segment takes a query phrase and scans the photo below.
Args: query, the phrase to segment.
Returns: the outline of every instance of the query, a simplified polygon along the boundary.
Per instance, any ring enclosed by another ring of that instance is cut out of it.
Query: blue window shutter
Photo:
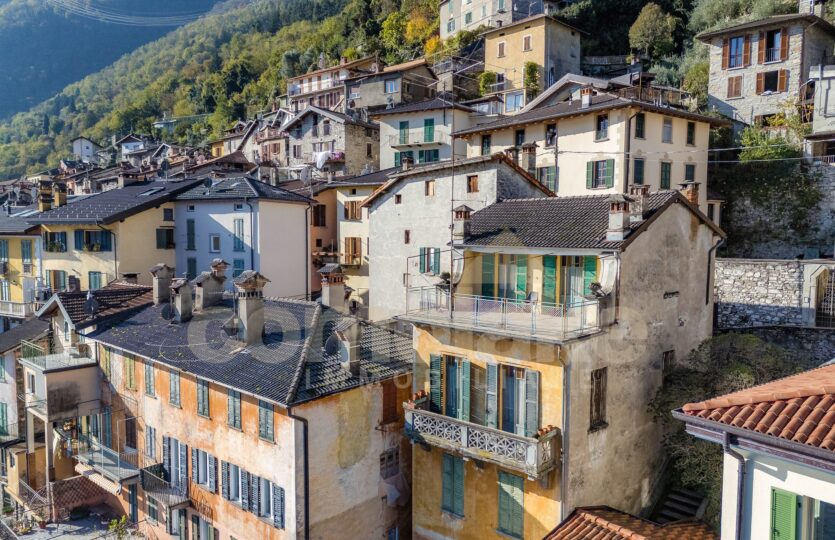
[[[213,455],[207,455],[207,482],[209,491],[213,493],[217,493],[217,461]]]
[[[241,506],[245,509],[249,509],[249,479],[250,477],[248,472],[241,470],[241,477],[239,491],[240,489],[241,501]]]
[[[532,438],[537,432],[540,426],[539,409],[539,387],[540,375],[538,371],[530,370],[525,370],[525,435]]]
[[[427,269],[426,261],[427,255],[426,250],[427,252],[427,248],[420,248],[419,255],[419,266],[420,272],[425,272]]]
[[[170,481],[171,479],[170,462],[171,464],[170,454],[170,450],[169,446],[170,442],[170,438],[164,435],[162,440],[163,448],[162,447],[163,454],[163,480]]]
[[[230,499],[229,488],[229,464],[225,461],[221,461],[221,476],[220,480],[221,488],[221,494],[223,499],[228,500]]]
[[[101,231],[101,251],[105,251],[107,252],[112,251],[112,233],[109,231]]]
[[[285,516],[284,518],[285,510],[284,489],[274,484],[272,485],[273,493],[273,516],[274,526],[280,529],[285,529]]]
[[[498,424],[498,365],[493,363],[486,364],[486,409],[486,423],[488,427],[497,428]]]
[[[191,453],[191,479],[193,483],[199,483],[199,469],[198,465],[199,463],[198,452],[197,448],[192,448]]]
[[[470,361],[464,358],[461,362],[461,404],[459,408],[459,419],[469,422],[470,418]]]
[[[440,275],[440,258],[441,252],[440,248],[434,248],[433,253],[433,271],[436,275]]]
[[[454,463],[455,457],[449,454],[443,453],[443,460],[442,487],[442,509],[452,512],[454,508]]]
[[[250,485],[252,493],[250,500],[250,511],[258,516],[260,512],[260,505],[261,497],[260,490],[261,486],[260,477],[252,475],[250,481]]]
[[[179,446],[180,457],[179,470],[179,480],[181,486],[186,486],[188,477],[188,469],[187,465],[188,459],[188,446],[184,444],[180,443]]]
[[[453,512],[459,516],[464,516],[464,462],[462,458],[456,457],[453,460],[454,468],[453,491]]]
[[[442,412],[442,408],[443,360],[441,355],[431,354],[430,357],[430,410],[438,413]]]
[[[481,295],[487,297],[491,298],[495,296],[495,254],[482,254],[481,258],[482,260],[482,276]]]
[[[524,300],[527,296],[527,278],[528,260],[527,255],[517,255],[516,260],[516,266],[517,270],[515,298],[518,300]]]
[[[76,250],[84,250],[84,230],[74,230],[74,244]]]
[[[556,303],[556,256],[543,256],[543,272],[542,301],[547,302]]]

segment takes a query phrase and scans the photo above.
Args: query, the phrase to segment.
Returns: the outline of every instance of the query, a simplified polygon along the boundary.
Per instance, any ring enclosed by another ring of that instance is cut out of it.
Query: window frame
[[[607,419],[607,389],[608,365],[591,371],[590,377],[591,381],[589,397],[590,407],[589,428],[589,432],[592,432],[604,429],[608,426]]]
[[[744,57],[745,43],[745,35],[738,35],[728,38],[728,69],[737,69],[745,67]],[[738,48],[737,54],[734,53],[737,44]]]
[[[661,139],[662,143],[667,144],[673,144],[673,133],[674,129],[673,118],[668,116],[664,116],[662,123],[662,134]]]
[[[272,404],[262,400],[259,400],[258,405],[259,415],[258,430],[259,439],[270,442],[275,442],[275,424],[274,420],[275,412]],[[262,421],[267,420],[266,425],[262,425]]]
[[[220,253],[222,245],[221,242],[221,234],[213,233],[209,235],[209,253]]]
[[[609,140],[608,130],[609,132],[609,115],[606,113],[595,115],[595,131],[594,129],[595,142],[600,142]]]
[[[174,406],[180,408],[182,407],[181,392],[181,377],[180,372],[171,370],[173,371],[169,371],[169,403]]]

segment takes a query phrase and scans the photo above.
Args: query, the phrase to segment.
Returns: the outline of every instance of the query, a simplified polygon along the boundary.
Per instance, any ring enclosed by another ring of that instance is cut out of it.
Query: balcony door
[[[525,435],[525,370],[521,368],[509,366],[502,366],[502,416],[501,429],[504,431],[521,435]]]
[[[582,266],[583,257],[573,256],[566,256],[562,258],[561,275],[560,303],[570,305],[578,301],[582,298],[584,285],[583,264]]]
[[[527,255],[499,255],[498,274],[498,297],[513,300],[524,300],[527,295]]]

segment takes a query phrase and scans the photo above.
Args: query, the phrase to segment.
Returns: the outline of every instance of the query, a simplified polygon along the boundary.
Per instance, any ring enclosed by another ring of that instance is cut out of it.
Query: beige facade
[[[369,222],[368,209],[361,206],[363,201],[371,194],[378,185],[340,187],[335,189],[336,212],[338,223],[338,248],[340,253],[339,262],[345,274],[345,284],[353,290],[348,301],[355,301],[359,304],[361,313],[367,316],[369,301],[369,253],[370,249],[369,236]]]

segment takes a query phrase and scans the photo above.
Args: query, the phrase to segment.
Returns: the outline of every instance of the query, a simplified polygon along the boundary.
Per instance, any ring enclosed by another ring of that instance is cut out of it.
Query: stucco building
[[[651,193],[643,186],[631,195],[541,198],[501,201],[470,214],[456,216],[454,243],[460,268],[451,287],[416,284],[409,288],[407,312],[396,318],[414,324],[415,396],[405,405],[407,433],[420,449],[413,452],[413,524],[416,538],[541,538],[578,506],[607,505],[636,514],[652,505],[661,494],[662,432],[646,406],[660,385],[665,367],[686,355],[712,332],[711,295],[705,291],[711,280],[712,249],[724,234],[680,193],[670,191]]]
[[[440,37],[445,40],[463,30],[474,31],[483,27],[499,27],[511,24],[515,21],[543,13],[553,13],[556,9],[570,2],[564,0],[442,0],[440,4]]]
[[[345,111],[364,109],[371,112],[413,102],[420,101],[433,97],[436,91],[435,84],[437,80],[425,58],[420,58],[408,62],[384,67],[376,73],[365,74],[347,79],[343,82],[346,88],[346,100]]]
[[[299,113],[309,106],[315,106],[321,108],[338,111],[344,111],[346,102],[344,81],[349,78],[376,73],[381,70],[382,65],[376,57],[366,57],[352,61],[342,58],[337,66],[324,67],[287,80],[288,99],[288,107],[294,114]]]

